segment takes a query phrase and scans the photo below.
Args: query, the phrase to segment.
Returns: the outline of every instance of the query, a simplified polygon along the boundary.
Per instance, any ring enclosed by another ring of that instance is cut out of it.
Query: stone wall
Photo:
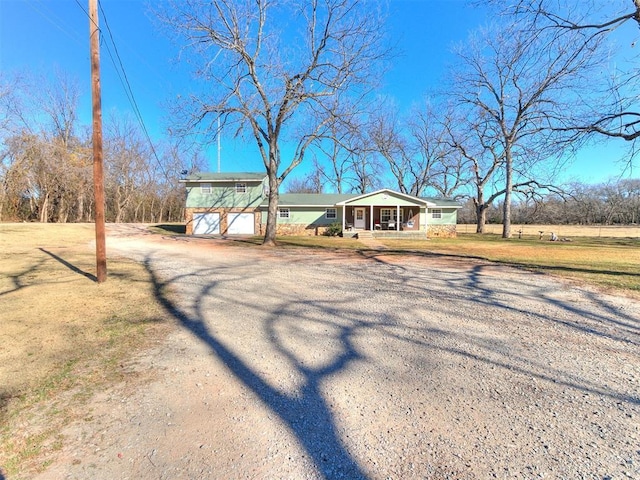
[[[300,224],[277,224],[276,231],[278,236],[313,236],[324,235],[327,228],[327,226],[319,226],[312,224],[308,225]],[[259,231],[261,235],[264,235],[266,231],[266,224],[261,224]]]
[[[198,213],[203,210],[202,209],[196,208],[185,208],[185,216],[184,220],[185,220],[186,229],[185,233],[188,235],[192,235],[193,233],[193,215],[194,213]]]
[[[452,238],[457,237],[457,232],[455,224],[451,225],[433,225],[429,224],[427,227],[427,237],[441,237]]]

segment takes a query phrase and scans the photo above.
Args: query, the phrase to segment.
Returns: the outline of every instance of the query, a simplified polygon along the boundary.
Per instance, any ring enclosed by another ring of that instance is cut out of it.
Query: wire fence
[[[625,238],[640,238],[640,225],[526,225],[512,224],[511,229],[512,236],[516,237],[520,234],[524,236],[537,236],[550,237],[552,233],[560,237],[602,237]],[[471,234],[476,232],[476,224],[457,224],[457,232],[460,234]],[[502,235],[502,224],[486,224],[484,229],[485,233]]]

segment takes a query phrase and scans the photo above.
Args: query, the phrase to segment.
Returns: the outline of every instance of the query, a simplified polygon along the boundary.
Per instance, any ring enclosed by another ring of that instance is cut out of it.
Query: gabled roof
[[[236,182],[240,181],[253,182],[259,182],[266,178],[266,173],[254,172],[244,172],[222,173],[202,172],[198,172],[182,178],[180,181],[184,183],[191,182],[205,182],[209,183],[224,182]]]
[[[279,194],[279,206],[288,207],[294,206],[299,207],[334,207],[339,202],[353,197],[353,194],[325,194],[303,193],[295,193],[291,194]],[[268,206],[268,199],[265,199],[261,204],[261,206]]]
[[[436,208],[440,207],[451,208],[462,208],[457,202],[449,199],[426,197],[416,197],[398,192],[390,189],[382,189],[375,192],[364,194],[328,194],[302,193],[280,194],[278,205],[282,207],[327,207],[344,206],[354,201],[383,193],[402,198],[418,205],[424,205],[430,208]],[[260,207],[268,207],[268,199],[265,198],[260,205]]]
[[[390,189],[382,189],[377,191],[369,193],[353,196],[337,203],[339,205],[344,205],[350,202],[354,201],[368,197],[386,193],[390,195],[402,198],[409,201],[430,206],[430,201],[409,195],[398,192]]]
[[[435,204],[435,207],[458,208],[463,208],[457,201],[449,199],[444,198],[428,197],[420,197],[423,199],[431,203]]]

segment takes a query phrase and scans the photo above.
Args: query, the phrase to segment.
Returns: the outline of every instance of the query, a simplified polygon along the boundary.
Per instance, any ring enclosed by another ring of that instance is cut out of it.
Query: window
[[[246,183],[236,183],[235,185],[235,189],[236,193],[246,193],[247,189],[247,187]]]
[[[433,209],[432,212],[432,218],[435,219],[441,219],[442,217],[442,209]]]
[[[290,209],[288,208],[282,208],[278,210],[278,218],[285,219],[291,218],[290,217]]]
[[[397,209],[383,208],[380,210],[381,222],[397,221]],[[400,208],[400,222],[402,222],[404,217],[402,208],[401,210]]]
[[[325,214],[325,218],[330,219],[336,219],[337,217],[337,209],[335,208],[327,208]]]
[[[201,187],[201,193],[204,194],[210,194],[212,190],[212,186],[211,183],[202,183],[200,189]]]

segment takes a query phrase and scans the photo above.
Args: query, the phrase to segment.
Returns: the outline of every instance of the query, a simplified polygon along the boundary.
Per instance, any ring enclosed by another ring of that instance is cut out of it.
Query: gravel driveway
[[[399,256],[384,252],[353,253],[232,247],[222,240],[162,238],[122,228],[109,234],[108,252],[145,261],[159,297],[177,326],[163,343],[125,368],[148,374],[144,383],[119,385],[96,398],[86,419],[63,432],[68,440],[60,458],[39,478],[126,479],[449,479],[528,478],[607,479],[640,478],[640,305],[636,301],[606,295],[537,274],[487,264],[433,256]]]

